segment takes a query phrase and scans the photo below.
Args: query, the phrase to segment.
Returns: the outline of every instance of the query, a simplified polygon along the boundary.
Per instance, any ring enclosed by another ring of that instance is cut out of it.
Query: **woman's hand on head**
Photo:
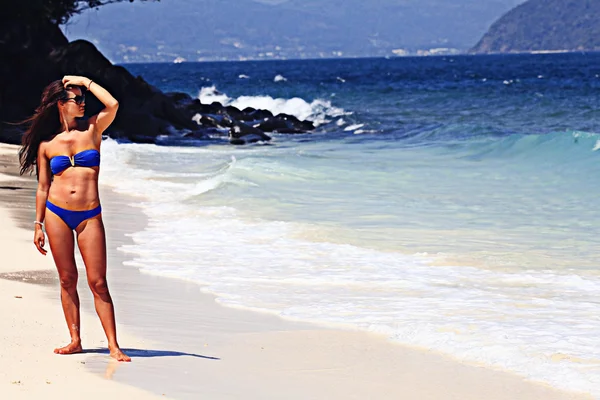
[[[67,75],[63,77],[62,81],[65,88],[68,86],[83,86],[87,88],[89,84],[91,81],[89,78],[80,76],[75,76]]]
[[[38,227],[36,227],[34,237],[34,243],[39,252],[43,255],[47,255],[47,249],[46,251],[43,247],[45,244],[45,235],[42,229]]]

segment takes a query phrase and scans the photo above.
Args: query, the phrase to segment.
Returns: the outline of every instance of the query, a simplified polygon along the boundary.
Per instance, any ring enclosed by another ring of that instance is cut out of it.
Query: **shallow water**
[[[598,172],[599,124],[596,92],[600,84],[600,54],[556,55],[226,63],[130,65],[126,67],[164,90],[182,90],[209,102],[268,108],[314,120],[319,126],[313,135],[276,135],[270,145],[233,147],[218,139],[192,147],[160,146],[104,142],[102,180],[120,192],[146,196],[138,205],[149,216],[149,227],[133,236],[135,244],[121,249],[135,257],[130,265],[151,273],[198,282],[228,305],[258,309],[291,318],[348,324],[387,334],[391,339],[436,349],[460,357],[506,368],[559,387],[600,393],[600,353],[593,341],[600,332],[599,304],[600,270],[593,251],[599,245],[600,213],[594,202],[600,195],[595,179]]]

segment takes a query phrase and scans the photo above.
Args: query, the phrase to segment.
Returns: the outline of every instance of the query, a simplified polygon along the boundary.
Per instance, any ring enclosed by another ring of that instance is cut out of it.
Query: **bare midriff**
[[[99,167],[83,167],[75,166],[66,169],[60,173],[54,176],[49,190],[48,199],[52,204],[65,209],[73,211],[85,211],[93,209],[100,205],[98,186]]]

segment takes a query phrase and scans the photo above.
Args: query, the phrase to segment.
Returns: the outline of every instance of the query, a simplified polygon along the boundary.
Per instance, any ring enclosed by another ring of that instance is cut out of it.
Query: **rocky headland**
[[[596,0],[529,0],[508,12],[495,22],[484,36],[470,52],[476,54],[501,53],[545,52],[588,51],[600,51],[600,1]]]
[[[92,43],[82,40],[69,42],[56,23],[40,21],[31,24],[15,18],[3,20],[0,26],[0,142],[19,144],[26,126],[14,124],[32,115],[39,102],[43,88],[53,80],[61,79],[65,75],[78,75],[87,76],[108,89],[120,103],[118,116],[106,133],[110,137],[134,142],[155,143],[159,137],[171,136],[183,143],[188,139],[228,138],[230,143],[237,144],[271,140],[269,133],[305,133],[315,129],[311,121],[299,121],[295,116],[284,114],[273,115],[270,111],[247,108],[243,110],[217,103],[204,104],[185,93],[164,93],[148,83],[140,76],[133,76],[125,67],[113,65]],[[88,93],[86,113],[92,115],[100,110],[102,105]]]

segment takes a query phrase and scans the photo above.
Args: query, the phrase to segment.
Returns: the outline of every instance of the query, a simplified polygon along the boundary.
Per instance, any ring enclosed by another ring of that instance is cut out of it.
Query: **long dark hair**
[[[68,94],[61,80],[56,80],[49,84],[43,91],[40,104],[36,109],[33,115],[22,122],[25,124],[30,124],[29,127],[22,137],[22,147],[19,152],[19,158],[21,167],[20,174],[31,173],[36,165],[39,146],[44,141],[49,139],[59,132],[61,125],[58,107],[58,102],[67,98]]]

